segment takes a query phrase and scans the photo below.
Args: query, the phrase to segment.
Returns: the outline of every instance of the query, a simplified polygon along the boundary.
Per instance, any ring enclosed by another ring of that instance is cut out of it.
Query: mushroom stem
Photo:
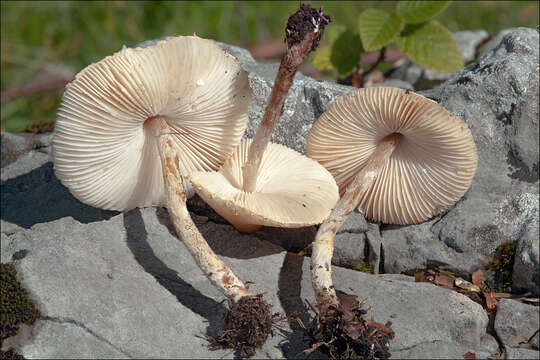
[[[177,233],[203,272],[216,287],[220,289],[225,296],[235,302],[246,296],[253,296],[242,281],[236,276],[228,266],[223,263],[210,247],[197,228],[190,216],[186,206],[186,196],[184,191],[183,180],[179,170],[179,159],[170,135],[171,131],[165,121],[161,120],[158,136],[158,144],[167,196],[167,208]]]
[[[260,125],[257,130],[250,147],[246,163],[243,167],[243,190],[251,193],[255,190],[258,173],[262,157],[269,142],[277,121],[283,110],[283,106],[297,69],[310,52],[316,49],[321,38],[325,26],[331,21],[329,17],[307,5],[301,5],[300,9],[294,14],[289,17],[286,29],[286,37],[287,47],[286,52],[281,61],[271,94]]]
[[[356,176],[351,184],[347,187],[345,192],[338,203],[329,216],[320,226],[316,235],[313,245],[313,250],[311,259],[312,279],[312,283],[316,296],[319,308],[323,313],[327,310],[329,306],[338,306],[338,301],[331,277],[331,261],[333,253],[335,234],[352,211],[359,203],[362,197],[370,188],[380,172],[387,163],[394,150],[402,138],[401,134],[394,133],[380,140],[374,152],[368,159],[366,164]]]

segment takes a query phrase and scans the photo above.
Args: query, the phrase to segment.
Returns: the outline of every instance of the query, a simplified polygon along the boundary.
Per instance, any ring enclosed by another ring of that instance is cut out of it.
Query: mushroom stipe
[[[168,127],[163,120],[161,124],[162,127],[161,134],[158,138],[158,144],[160,156],[162,164],[165,186],[168,197],[167,208],[177,233],[190,252],[201,269],[214,285],[220,289],[228,298],[237,301],[244,296],[252,296],[252,294],[241,280],[237,278],[230,268],[223,263],[210,247],[206,241],[202,236],[191,218],[186,206],[186,198],[183,185],[183,180],[178,167],[178,156],[174,150],[174,145],[169,135],[164,135],[169,131]]]

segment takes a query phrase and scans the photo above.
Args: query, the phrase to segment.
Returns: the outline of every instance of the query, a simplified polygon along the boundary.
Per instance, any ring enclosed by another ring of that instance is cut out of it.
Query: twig
[[[379,51],[379,55],[375,62],[365,71],[362,71],[361,67],[359,62],[352,74],[352,84],[354,87],[361,88],[364,86],[364,80],[367,75],[376,69],[379,64],[384,60],[386,52],[386,47],[384,47]]]
[[[74,78],[57,77],[45,80],[39,80],[23,85],[19,87],[1,92],[1,103],[23,96],[34,93],[44,91],[52,90],[65,87],[65,85],[72,81]]]

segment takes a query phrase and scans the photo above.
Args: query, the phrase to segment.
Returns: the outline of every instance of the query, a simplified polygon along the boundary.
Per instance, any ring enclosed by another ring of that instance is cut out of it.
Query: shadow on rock
[[[231,258],[242,259],[248,259],[269,256],[283,251],[284,249],[274,244],[261,241],[253,235],[258,235],[258,233],[252,234],[243,234],[239,232],[230,224],[225,224],[215,223],[211,221],[206,217],[191,214],[193,220],[199,230],[212,249],[217,255]],[[156,208],[156,214],[159,222],[166,227],[172,236],[177,237],[175,229],[165,208]]]
[[[142,266],[144,270],[150,274],[182,304],[192,311],[208,320],[207,334],[211,336],[216,336],[222,325],[221,314],[226,311],[225,305],[204,295],[188,283],[178,276],[177,272],[171,269],[157,257],[148,242],[146,237],[148,236],[141,213],[139,209],[136,209],[123,214],[124,224],[126,230],[127,244],[134,256],[137,262]]]
[[[303,272],[303,265],[304,261],[309,261],[309,258],[289,252],[285,256],[280,272],[278,283],[278,297],[292,331],[288,335],[286,340],[280,344],[283,353],[287,358],[292,359],[307,358],[304,352],[307,343],[304,342],[304,329],[301,327],[296,319],[300,320],[304,326],[309,328],[311,320],[306,306],[301,297],[301,291]],[[314,358],[324,357],[321,352],[315,351],[311,357]]]
[[[2,220],[16,224],[24,228],[29,228],[35,224],[52,221],[65,217],[70,216],[82,223],[88,223],[110,219],[119,212],[103,210],[86,205],[73,197],[67,188],[63,186],[54,174],[52,161],[47,163],[23,175],[7,180],[0,185],[1,215]]]
[[[307,313],[303,302],[301,298],[301,284],[303,272],[302,268],[304,260],[304,256],[288,252],[285,257],[280,271],[278,283],[278,297],[281,305],[284,310],[290,327],[292,331],[284,342],[280,344],[284,355],[288,358],[295,358],[302,357],[304,348],[303,339],[303,330],[297,322],[296,317],[298,317],[307,327],[309,322],[309,317]]]

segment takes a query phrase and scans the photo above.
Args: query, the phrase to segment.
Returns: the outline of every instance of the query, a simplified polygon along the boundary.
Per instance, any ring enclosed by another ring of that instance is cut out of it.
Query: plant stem
[[[312,284],[316,294],[317,302],[321,311],[325,312],[329,306],[338,306],[338,301],[331,277],[331,261],[333,253],[335,234],[352,211],[359,203],[363,195],[372,185],[380,171],[387,163],[396,146],[402,138],[402,134],[392,134],[379,141],[374,152],[368,159],[366,164],[356,176],[353,181],[347,188],[344,194],[329,216],[319,228],[315,238],[311,260],[312,280]]]
[[[361,88],[364,86],[364,80],[367,75],[376,69],[379,64],[383,61],[386,53],[386,47],[382,47],[380,51],[377,59],[364,73],[361,69],[360,63],[358,64],[353,72],[352,80],[352,84],[354,87]]]
[[[171,131],[165,121],[156,119],[152,121],[160,121],[158,133],[158,144],[167,195],[167,206],[169,214],[178,235],[188,249],[205,276],[228,298],[235,302],[245,296],[253,296],[242,281],[238,279],[229,267],[223,263],[210,247],[193,222],[186,206],[186,196],[184,191],[183,180],[179,170],[179,160],[170,135]]]
[[[298,11],[289,18],[286,31],[287,50],[282,59],[266,109],[248,152],[248,158],[243,168],[243,190],[250,192],[255,191],[257,177],[262,157],[269,142],[277,121],[282,112],[284,103],[296,72],[307,55],[317,47],[320,40],[325,26],[331,21],[329,17],[307,5],[302,5]]]

